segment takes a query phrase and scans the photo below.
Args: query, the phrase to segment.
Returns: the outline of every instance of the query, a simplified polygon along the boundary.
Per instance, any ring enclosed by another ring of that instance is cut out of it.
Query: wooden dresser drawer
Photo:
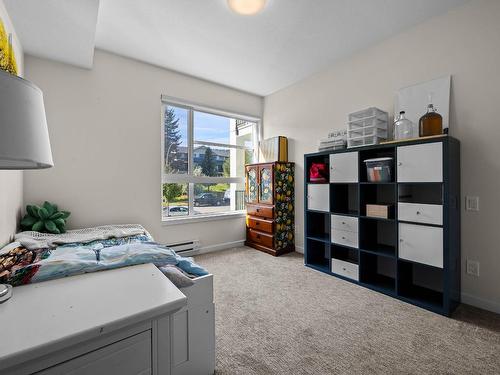
[[[273,221],[256,217],[253,217],[247,216],[247,224],[248,228],[254,229],[270,233],[273,233]]]
[[[251,229],[248,229],[248,231],[247,238],[251,241],[258,244],[271,248],[273,248],[274,244],[274,237],[273,235]]]
[[[256,216],[271,219],[275,218],[274,217],[274,210],[273,206],[258,205],[252,204],[247,204],[247,214],[251,216]]]

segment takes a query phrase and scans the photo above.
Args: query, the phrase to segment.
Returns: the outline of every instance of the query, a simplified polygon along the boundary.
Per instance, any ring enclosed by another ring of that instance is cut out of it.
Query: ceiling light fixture
[[[229,7],[235,12],[242,15],[253,15],[259,12],[265,7],[267,0],[227,0]]]

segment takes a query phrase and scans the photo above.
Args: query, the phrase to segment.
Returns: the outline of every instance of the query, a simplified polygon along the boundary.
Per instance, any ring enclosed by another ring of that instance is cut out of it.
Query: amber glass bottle
[[[428,136],[439,135],[443,133],[442,116],[436,112],[432,103],[428,105],[427,113],[422,116],[419,121],[419,136],[421,137]]]

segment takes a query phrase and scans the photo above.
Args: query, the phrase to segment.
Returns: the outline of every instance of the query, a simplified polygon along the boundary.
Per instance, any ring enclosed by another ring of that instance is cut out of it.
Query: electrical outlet
[[[466,196],[465,209],[468,211],[479,211],[479,197],[473,196]]]
[[[479,277],[480,263],[477,261],[467,259],[466,264],[466,270],[467,274]]]

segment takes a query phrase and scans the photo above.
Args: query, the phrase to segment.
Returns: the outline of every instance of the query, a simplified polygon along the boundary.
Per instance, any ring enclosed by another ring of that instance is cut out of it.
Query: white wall
[[[168,243],[193,239],[200,239],[203,246],[243,240],[245,236],[244,218],[231,219],[181,225],[161,226],[161,164],[160,157],[161,137],[160,96],[164,94],[231,111],[260,117],[262,113],[262,98],[101,51],[97,50],[92,71],[29,56],[25,60],[26,76],[43,89],[55,167],[49,170],[26,172],[24,193],[25,203],[49,200],[72,212],[68,225],[73,228],[115,223],[139,223],[148,228],[157,240]]]
[[[21,171],[6,171],[0,170],[0,246],[10,241],[12,236],[16,231],[18,222],[20,217],[20,213],[23,202],[22,192],[23,190],[23,175]],[[2,0],[0,0],[0,15],[7,33],[13,33],[13,45],[18,65],[19,73],[22,77],[24,68],[23,63],[23,51],[16,34],[10,18],[5,8]]]
[[[467,257],[481,262],[479,279],[463,273],[462,281],[463,301],[500,312],[500,253],[498,248],[500,161],[499,145],[500,141],[499,109],[500,95],[500,21],[500,0],[477,0],[429,21],[338,63],[326,70],[265,98],[264,121],[264,137],[283,135],[290,137],[290,158],[297,163],[297,197],[303,197],[303,154],[316,151],[318,138],[326,136],[330,130],[345,128],[347,113],[370,106],[376,106],[392,113],[395,93],[399,88],[452,73],[451,134],[462,141],[462,194],[480,196],[480,212],[462,212],[462,240],[463,268]],[[299,245],[303,247],[303,200],[298,198],[296,211]]]

